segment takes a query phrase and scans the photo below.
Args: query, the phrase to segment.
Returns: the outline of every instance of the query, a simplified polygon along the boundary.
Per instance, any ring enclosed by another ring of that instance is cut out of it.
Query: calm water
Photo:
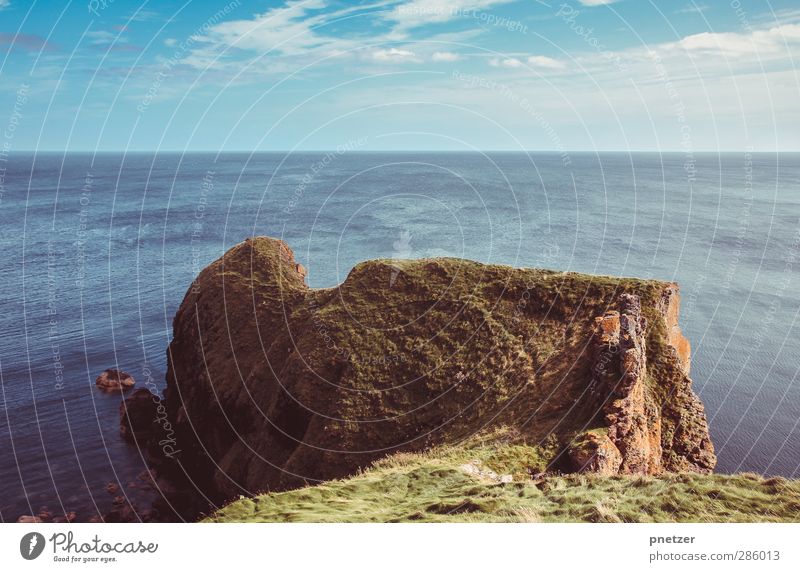
[[[553,154],[446,154],[309,153],[245,155],[15,155],[0,165],[2,238],[0,372],[2,384],[0,422],[0,520],[12,520],[46,506],[54,513],[75,510],[82,521],[109,509],[112,497],[102,487],[113,480],[134,502],[144,494],[135,483],[145,464],[136,450],[123,444],[118,436],[119,397],[101,394],[93,380],[106,367],[120,367],[144,383],[148,370],[159,387],[163,382],[172,317],[195,273],[234,244],[255,233],[284,237],[308,269],[311,286],[330,286],[342,281],[354,263],[368,258],[450,255],[515,265],[676,280],[683,289],[682,327],[693,344],[693,379],[707,409],[721,473],[744,470],[793,476],[800,474],[800,427],[798,252],[800,248],[800,155],[579,154],[566,158]]]

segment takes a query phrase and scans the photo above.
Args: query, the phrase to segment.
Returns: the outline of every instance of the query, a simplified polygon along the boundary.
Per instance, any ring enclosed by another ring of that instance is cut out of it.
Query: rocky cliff
[[[690,387],[688,343],[678,328],[679,291],[676,284],[487,265],[458,259],[378,260],[358,264],[338,288],[314,290],[305,286],[305,272],[284,242],[259,236],[238,245],[200,273],[175,316],[165,395],[171,454],[161,456],[151,434],[142,437],[158,470],[185,479],[195,496],[215,503],[241,495],[287,489],[351,474],[390,452],[425,450],[433,445],[459,442],[502,426],[508,439],[540,449],[550,470],[656,474],[667,471],[710,472],[716,463],[702,405]],[[136,433],[136,420],[125,425]]]

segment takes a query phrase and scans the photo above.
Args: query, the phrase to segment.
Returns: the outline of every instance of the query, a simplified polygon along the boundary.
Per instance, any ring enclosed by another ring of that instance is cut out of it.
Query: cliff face
[[[640,296],[626,292],[619,296],[619,310],[609,310],[603,316],[595,318],[595,334],[593,340],[593,370],[592,391],[602,397],[603,429],[593,431],[582,447],[580,438],[571,446],[572,468],[606,473],[655,474],[665,471],[709,471],[716,463],[702,405],[692,391],[689,377],[689,342],[683,336],[678,325],[679,294],[675,284],[666,284],[656,305],[655,321],[649,323],[642,309]],[[648,351],[648,343],[655,343],[655,351]],[[654,363],[648,364],[648,356],[654,357]]]
[[[350,474],[391,452],[424,450],[434,444],[455,443],[493,427],[507,427],[519,442],[552,448],[551,467],[571,471],[656,474],[665,471],[712,471],[715,461],[702,406],[690,388],[688,344],[677,326],[679,297],[676,284],[486,265],[455,259],[371,261],[357,265],[340,287],[315,291],[304,285],[305,272],[284,242],[261,237],[247,240],[201,272],[175,317],[167,377],[166,408],[178,451],[172,471],[187,476],[195,488],[214,503],[243,494],[291,488]]]

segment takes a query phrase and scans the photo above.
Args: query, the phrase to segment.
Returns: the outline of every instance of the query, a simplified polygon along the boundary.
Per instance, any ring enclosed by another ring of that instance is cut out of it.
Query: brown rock
[[[691,381],[687,376],[689,357],[680,353],[689,349],[677,325],[679,296],[676,284],[668,284],[663,289],[655,309],[666,330],[666,340],[648,334],[648,322],[644,315],[639,297],[628,293],[620,295],[618,321],[613,311],[595,320],[596,326],[594,348],[594,392],[614,397],[605,401],[602,409],[608,429],[607,435],[623,457],[618,470],[623,473],[657,474],[665,470],[672,471],[692,470],[702,472],[710,472],[716,463],[702,406],[690,389]],[[647,375],[656,370],[666,386],[672,388],[670,393],[662,393],[648,384]],[[648,367],[648,354],[657,357],[655,367]],[[656,351],[648,351],[648,338],[657,343]]]
[[[77,516],[76,512],[70,511],[62,515],[56,516],[52,518],[52,523],[68,523],[76,521]]]
[[[601,343],[608,345],[617,344],[619,343],[620,328],[620,317],[618,311],[608,311],[604,316],[595,318],[595,321],[597,325],[598,336]]]
[[[135,385],[135,381],[132,376],[122,371],[115,369],[107,369],[100,374],[96,379],[96,386],[106,391],[122,390],[122,391],[130,389]]]
[[[40,517],[36,516],[26,515],[22,515],[17,519],[17,523],[21,523],[32,524],[41,523],[44,521]]]
[[[258,236],[238,245],[201,272],[176,313],[169,350],[165,404],[170,438],[182,452],[180,468],[191,477],[192,494],[216,502],[252,492],[293,488],[311,482],[346,476],[395,451],[421,451],[431,446],[455,442],[498,424],[513,429],[524,442],[540,443],[551,434],[566,451],[571,470],[635,473],[687,470],[710,471],[715,462],[705,416],[674,344],[675,284],[486,265],[455,259],[422,260],[403,261],[402,288],[387,288],[387,261],[369,261],[357,265],[339,287],[322,290],[309,290],[286,243]]]
[[[578,472],[590,472],[605,475],[613,475],[619,473],[622,462],[622,456],[620,452],[608,436],[602,433],[587,432],[579,436],[569,447],[568,454],[572,470]]]

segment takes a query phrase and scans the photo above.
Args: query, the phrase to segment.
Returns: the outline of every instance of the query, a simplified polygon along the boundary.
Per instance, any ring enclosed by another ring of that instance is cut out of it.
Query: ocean
[[[141,454],[119,438],[119,395],[100,393],[93,381],[102,370],[114,366],[132,374],[140,386],[163,388],[172,317],[198,271],[248,236],[264,234],[284,238],[308,271],[309,285],[322,288],[340,283],[356,263],[369,258],[457,256],[485,262],[677,281],[682,289],[681,327],[692,343],[692,379],[706,407],[721,472],[752,471],[771,475],[800,476],[800,368],[798,275],[800,244],[800,154],[503,153],[365,152],[341,149],[329,152],[237,154],[12,154],[0,164],[1,271],[0,354],[0,521],[14,521],[23,514],[76,512],[77,520],[89,520],[108,511],[116,495],[145,504],[150,493],[140,477],[145,467]]]

